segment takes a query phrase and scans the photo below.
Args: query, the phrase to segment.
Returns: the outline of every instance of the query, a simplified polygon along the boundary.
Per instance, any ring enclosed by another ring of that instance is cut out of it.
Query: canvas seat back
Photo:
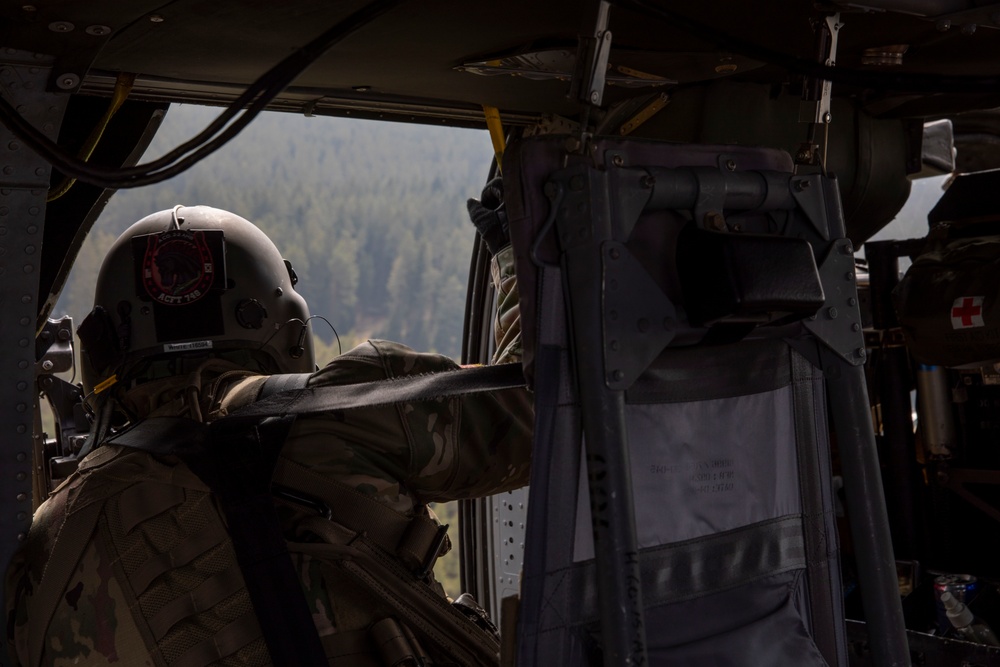
[[[827,327],[834,307],[848,331],[857,312],[846,291],[831,287],[830,274],[854,263],[849,247],[845,253],[835,189],[823,176],[793,177],[790,156],[778,150],[597,139],[587,155],[571,155],[565,137],[535,137],[510,146],[504,159],[504,178],[521,295],[526,370],[536,395],[536,429],[519,618],[517,665],[590,665],[607,658],[607,573],[625,571],[624,592],[642,598],[649,665],[847,665],[822,358],[831,354],[849,357],[857,352]],[[631,489],[631,507],[615,515],[603,476],[622,478]],[[634,547],[616,545],[622,534],[608,523],[634,521]],[[594,533],[617,562],[602,570]]]

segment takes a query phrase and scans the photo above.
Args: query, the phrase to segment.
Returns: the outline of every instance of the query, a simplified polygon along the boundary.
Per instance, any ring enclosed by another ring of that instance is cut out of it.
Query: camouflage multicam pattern
[[[236,564],[233,548],[224,530],[208,531],[207,522],[219,520],[207,488],[175,457],[154,457],[140,451],[106,445],[96,449],[38,511],[27,542],[8,572],[6,609],[15,614],[11,649],[21,665],[160,665],[183,664],[262,665],[270,663],[244,588],[211,607],[164,623],[162,617],[213,579],[224,579]],[[407,516],[427,514],[426,503],[484,496],[523,486],[528,482],[533,405],[525,388],[394,406],[351,410],[298,419],[281,455],[324,476],[332,484],[347,485]],[[182,416],[212,420],[252,400],[264,379],[221,362],[210,362],[194,376],[175,377],[142,385],[126,397],[129,407],[142,416]],[[348,580],[307,546],[291,550],[320,637],[361,630],[394,611],[355,581]],[[419,353],[395,342],[369,341],[339,357],[310,378],[309,386],[331,386],[454,369],[455,362],[442,355]],[[508,249],[495,258],[492,273],[498,292],[496,363],[519,361],[520,334],[512,256]],[[224,631],[231,633],[237,629],[239,649],[212,662],[204,650]],[[59,576],[60,568],[71,568],[54,608],[39,609],[45,582]],[[185,563],[168,556],[209,532],[214,535],[200,555]],[[49,557],[58,544],[75,544],[75,563],[51,563]],[[281,514],[291,535],[301,513],[285,508]],[[151,563],[165,560],[173,564],[151,578],[142,574]]]

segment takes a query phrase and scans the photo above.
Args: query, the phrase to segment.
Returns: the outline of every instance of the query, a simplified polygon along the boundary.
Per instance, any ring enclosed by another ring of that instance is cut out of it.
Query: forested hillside
[[[288,114],[267,114],[258,118],[240,136],[191,170],[162,184],[115,194],[82,251],[56,311],[70,313],[78,324],[91,306],[98,264],[117,234],[146,214],[180,204],[205,204],[237,212],[264,229],[293,264],[301,280],[298,287],[314,312],[334,323],[346,347],[370,336],[398,340],[420,350],[431,350],[458,357],[466,278],[474,233],[465,210],[465,199],[478,194],[487,176],[492,150],[487,132],[334,118],[309,118]],[[199,132],[220,110],[174,105],[144,160],[163,153]],[[313,331],[327,345],[334,339],[331,330],[320,322]],[[324,361],[337,349],[323,348]]]

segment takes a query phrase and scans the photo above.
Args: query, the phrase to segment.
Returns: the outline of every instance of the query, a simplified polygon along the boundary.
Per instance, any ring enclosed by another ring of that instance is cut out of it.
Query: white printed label
[[[167,352],[185,351],[196,350],[211,349],[213,346],[213,341],[208,340],[183,343],[164,344],[164,351]]]

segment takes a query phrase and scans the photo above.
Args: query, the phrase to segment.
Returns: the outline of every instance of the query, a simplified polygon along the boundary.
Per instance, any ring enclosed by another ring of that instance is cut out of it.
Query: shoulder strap
[[[326,665],[327,660],[290,557],[269,490],[270,482],[278,456],[294,418],[238,418],[228,417],[207,425],[181,418],[152,418],[140,422],[133,428],[109,439],[109,443],[140,449],[153,453],[177,455],[211,490],[219,502],[244,580],[273,663],[277,665]]]
[[[297,390],[305,388],[311,373],[292,373],[290,374],[280,374],[268,376],[260,390],[257,400],[262,400],[278,393],[291,390]]]
[[[354,384],[317,387],[305,387],[295,375],[272,377],[277,378],[271,386],[273,392],[266,396],[263,389],[260,400],[233,412],[230,418],[250,418],[277,415],[303,415],[399,403],[423,401],[452,396],[525,387],[522,365],[511,363],[405,376]]]

